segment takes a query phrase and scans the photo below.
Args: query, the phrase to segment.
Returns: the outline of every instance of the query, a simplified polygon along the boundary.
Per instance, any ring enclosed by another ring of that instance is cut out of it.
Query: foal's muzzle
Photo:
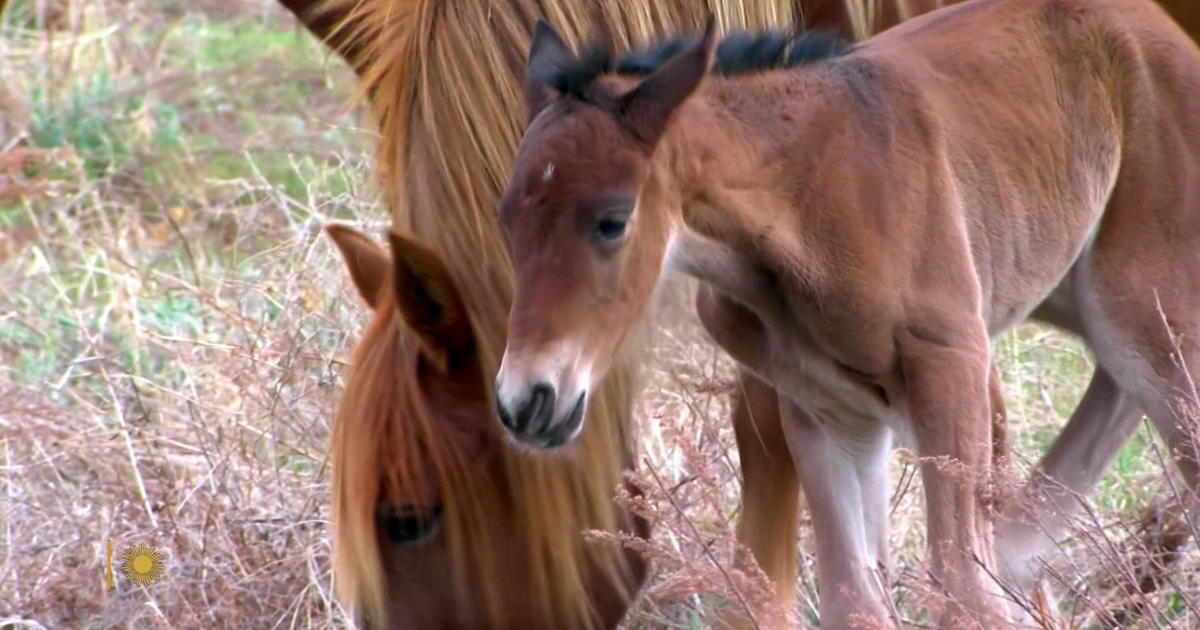
[[[557,394],[551,384],[539,383],[530,390],[524,396],[506,401],[498,397],[497,410],[500,421],[517,441],[536,448],[553,448],[563,445],[575,437],[581,426],[585,408],[586,392],[580,393],[563,418],[555,418]]]

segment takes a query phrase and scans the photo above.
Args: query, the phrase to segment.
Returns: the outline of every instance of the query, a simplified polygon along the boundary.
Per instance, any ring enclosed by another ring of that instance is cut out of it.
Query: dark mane
[[[596,78],[611,71],[613,65],[611,51],[606,44],[594,43],[588,45],[582,53],[569,60],[556,60],[556,63],[537,63],[535,59],[526,71],[540,83],[550,87],[560,93],[583,98],[587,89]]]
[[[728,33],[720,41],[715,52],[713,73],[720,76],[730,76],[772,69],[792,67],[839,56],[850,44],[833,32],[815,29],[795,35],[779,30],[768,30],[756,33],[740,30]],[[592,43],[570,63],[530,70],[539,81],[561,93],[586,99],[587,89],[595,79],[609,72],[638,76],[648,75],[697,41],[698,36],[677,36],[624,53],[614,61],[611,51],[605,45]]]
[[[756,33],[741,30],[728,33],[719,42],[715,54],[713,73],[723,77],[771,69],[792,67],[839,56],[849,43],[830,31],[810,30],[793,36],[782,30],[768,30]],[[695,43],[697,36],[677,37],[630,52],[619,58],[615,71],[622,74],[641,75],[649,74],[672,57]]]

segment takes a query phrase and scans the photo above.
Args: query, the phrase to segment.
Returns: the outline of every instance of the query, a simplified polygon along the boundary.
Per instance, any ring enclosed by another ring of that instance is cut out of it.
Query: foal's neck
[[[830,91],[819,89],[825,81],[819,71],[806,68],[730,79],[711,78],[691,101],[685,104],[659,150],[657,159],[665,186],[678,195],[668,265],[710,284],[769,319],[783,308],[770,273],[772,253],[786,242],[791,263],[805,266],[807,250],[804,235],[803,191],[796,186],[820,158],[818,150],[829,131],[820,130],[814,143],[802,141],[814,128],[840,124],[841,115],[828,118],[820,115],[831,107]]]

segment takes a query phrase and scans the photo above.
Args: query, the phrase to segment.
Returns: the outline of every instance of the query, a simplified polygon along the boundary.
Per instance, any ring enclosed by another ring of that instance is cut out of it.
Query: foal
[[[1030,316],[1080,334],[1096,353],[1098,368],[1080,406],[1040,466],[1033,487],[1053,488],[1047,506],[1066,512],[1073,492],[1088,492],[1145,411],[1163,436],[1192,488],[1198,479],[1192,416],[1175,403],[1194,392],[1184,366],[1200,360],[1200,51],[1157,5],[1143,0],[976,0],[916,18],[844,53],[795,68],[707,80],[715,42],[712,30],[640,82],[603,76],[604,64],[577,60],[547,26],[539,25],[527,65],[528,124],[499,213],[515,266],[516,287],[506,351],[497,381],[499,416],[514,438],[533,447],[550,448],[571,440],[583,425],[588,393],[604,375],[623,337],[645,308],[666,269],[679,269],[704,281],[696,303],[706,328],[739,362],[777,387],[786,438],[814,517],[823,624],[843,628],[855,612],[888,619],[887,596],[873,571],[887,563],[887,468],[893,434],[911,437],[921,458],[933,576],[950,597],[939,626],[957,628],[1003,618],[987,573],[996,569],[1021,590],[1034,584],[1037,560],[1063,526],[1059,515],[1034,528],[1016,506],[998,523],[998,560],[985,498],[989,443],[990,339]]]

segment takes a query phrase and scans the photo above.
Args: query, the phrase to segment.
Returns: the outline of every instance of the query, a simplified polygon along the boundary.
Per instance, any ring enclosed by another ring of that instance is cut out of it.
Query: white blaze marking
[[[541,178],[543,182],[549,182],[553,177],[555,170],[555,165],[553,162],[549,162],[544,169]]]

